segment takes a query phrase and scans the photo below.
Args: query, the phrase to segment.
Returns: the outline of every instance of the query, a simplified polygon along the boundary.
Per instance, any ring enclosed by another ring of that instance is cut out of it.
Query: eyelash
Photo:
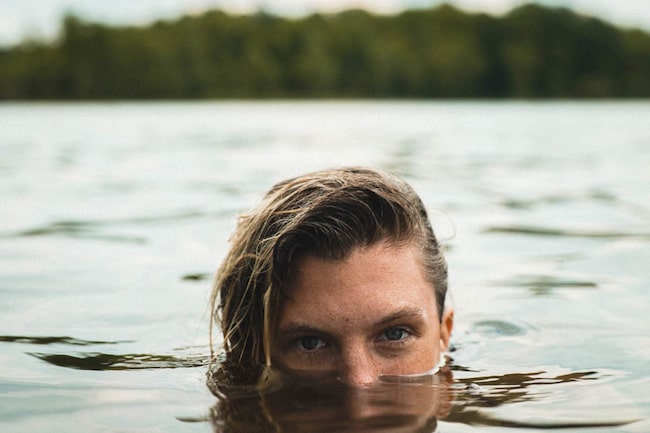
[[[388,344],[395,345],[401,345],[407,340],[414,335],[412,331],[408,328],[403,326],[395,326],[397,327],[392,327],[382,331],[377,340],[378,341],[384,342]],[[401,331],[401,338],[395,339],[388,338],[387,334],[392,331]]]
[[[404,344],[408,339],[415,334],[408,328],[403,326],[396,326],[385,329],[381,332],[375,340],[376,341],[385,344],[396,346]],[[293,347],[305,354],[312,354],[331,346],[326,340],[316,336],[311,336],[303,336],[295,339],[293,343]],[[306,348],[304,344],[307,339],[312,340],[318,340],[317,347],[311,348]],[[401,331],[401,338],[393,339],[388,338],[387,334],[392,331]]]
[[[303,336],[295,339],[293,345],[295,347],[299,350],[306,353],[313,353],[318,351],[329,346],[329,344],[323,339],[319,337],[315,336],[311,336]],[[314,340],[318,340],[320,346],[315,348],[310,349],[306,348],[303,344],[307,339]]]

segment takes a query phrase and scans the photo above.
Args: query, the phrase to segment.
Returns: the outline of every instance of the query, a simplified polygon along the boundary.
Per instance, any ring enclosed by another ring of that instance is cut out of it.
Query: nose
[[[362,343],[358,343],[342,349],[340,355],[339,380],[347,385],[357,387],[371,384],[375,382],[378,378],[379,373],[374,359],[370,350]]]

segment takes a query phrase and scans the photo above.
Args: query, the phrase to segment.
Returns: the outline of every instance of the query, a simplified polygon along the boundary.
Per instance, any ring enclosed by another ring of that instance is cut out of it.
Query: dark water
[[[650,103],[472,103],[361,102],[267,103],[107,104],[4,104],[0,113],[0,432],[111,431],[168,432],[187,431],[264,431],[269,425],[282,431],[364,431],[519,432],[552,429],[573,432],[650,432],[650,292]],[[283,386],[263,395],[244,393],[217,399],[205,385],[209,351],[207,302],[211,277],[224,253],[237,213],[253,205],[271,183],[309,170],[347,164],[374,165],[405,176],[426,200],[439,235],[447,243],[453,301],[457,311],[451,364],[445,374],[419,383],[390,382],[373,389],[351,392],[324,384]]]

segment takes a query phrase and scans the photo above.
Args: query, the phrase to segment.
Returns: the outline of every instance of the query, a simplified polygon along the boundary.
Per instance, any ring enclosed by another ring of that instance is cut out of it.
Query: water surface
[[[449,402],[447,411],[431,411],[438,420],[423,427],[446,432],[520,432],[551,428],[579,432],[650,432],[650,319],[648,315],[650,272],[650,102],[549,103],[405,102],[340,102],[36,104],[0,104],[0,429],[4,432],[42,431],[55,432],[79,431],[204,432],[214,429],[208,420],[218,402],[205,385],[209,349],[207,302],[213,273],[224,254],[237,213],[253,205],[274,181],[328,166],[359,164],[384,168],[406,177],[421,194],[432,214],[436,230],[447,246],[452,297],[457,311],[451,366],[452,381],[442,392],[439,386],[392,385],[389,391],[347,397],[348,407],[379,407],[382,422],[412,420],[397,413],[419,392],[426,393],[416,401]],[[332,407],[325,404],[318,422],[327,431],[385,431],[390,425],[364,416],[332,417]],[[300,431],[290,402],[277,395],[281,419]],[[253,396],[243,404],[254,408],[261,400]]]

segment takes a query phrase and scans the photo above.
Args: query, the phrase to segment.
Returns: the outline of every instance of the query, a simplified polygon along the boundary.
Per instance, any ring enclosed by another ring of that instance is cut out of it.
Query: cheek
[[[418,372],[422,372],[427,371],[433,368],[438,364],[439,360],[439,345],[433,342],[429,342],[429,344],[423,345],[420,349],[416,356],[412,361],[417,364],[417,368]]]
[[[386,359],[383,368],[383,374],[392,375],[404,375],[424,373],[431,370],[437,366],[440,360],[440,343],[431,339],[425,339],[420,341],[407,353],[393,359]]]

